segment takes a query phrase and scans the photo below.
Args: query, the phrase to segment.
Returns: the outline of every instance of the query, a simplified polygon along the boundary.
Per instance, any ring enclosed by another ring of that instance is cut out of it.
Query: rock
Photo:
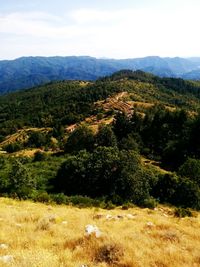
[[[22,227],[22,224],[18,223],[17,223],[14,225],[20,228]]]
[[[145,224],[149,227],[154,227],[155,226],[154,223],[150,222],[148,222]]]
[[[85,228],[85,235],[88,236],[89,236],[93,234],[97,237],[95,238],[99,238],[102,234],[98,227],[95,225],[87,225]]]
[[[68,224],[68,222],[66,221],[62,221],[62,224]]]
[[[113,216],[109,214],[107,215],[106,216],[106,220],[110,220],[114,217]]]
[[[0,261],[5,262],[3,263],[8,263],[13,261],[13,259],[14,259],[12,255],[3,255],[5,256],[0,256]]]
[[[4,243],[0,244],[0,249],[8,249],[9,246],[6,244],[2,244]]]
[[[129,219],[134,219],[135,217],[135,215],[129,214],[128,214],[125,216]]]

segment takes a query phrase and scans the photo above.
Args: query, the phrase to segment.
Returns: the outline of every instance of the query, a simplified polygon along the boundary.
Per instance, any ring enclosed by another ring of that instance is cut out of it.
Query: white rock
[[[114,217],[112,215],[108,214],[107,216],[106,214],[106,219],[109,220],[110,220]]]
[[[102,234],[98,227],[95,225],[86,225],[85,230],[85,235],[88,236],[92,235],[93,234],[97,237],[95,238],[99,238]]]
[[[68,222],[66,221],[62,221],[62,224],[68,224]]]
[[[14,225],[20,228],[22,227],[22,224],[18,223],[17,223]]]
[[[146,225],[150,227],[156,226],[153,224],[155,223],[150,222],[146,222],[148,223]]]
[[[3,263],[8,263],[13,261],[13,259],[14,259],[12,255],[3,255],[5,256],[0,256],[0,261],[5,262]]]
[[[126,217],[129,219],[134,219],[135,217],[135,216],[131,214],[127,214]]]
[[[9,246],[6,244],[2,244],[4,243],[0,244],[0,249],[8,249]]]

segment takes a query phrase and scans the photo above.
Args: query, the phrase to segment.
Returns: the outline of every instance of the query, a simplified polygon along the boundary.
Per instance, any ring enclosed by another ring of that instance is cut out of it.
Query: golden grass
[[[0,249],[0,256],[7,255],[13,255],[14,261],[7,263],[0,263],[0,266],[39,267],[79,267],[84,264],[89,267],[104,267],[108,266],[123,267],[200,267],[200,216],[189,218],[178,219],[173,217],[172,213],[172,209],[162,206],[155,210],[132,208],[128,210],[121,210],[120,208],[110,211],[95,208],[87,209],[80,209],[68,206],[61,206],[40,204],[27,201],[17,201],[0,197],[0,244],[4,243],[10,246],[6,249]],[[103,233],[101,237],[97,238],[94,236],[85,237],[85,226],[89,224],[96,225]],[[120,215],[133,214],[132,218],[125,217],[118,219],[106,219],[107,214],[116,215]]]

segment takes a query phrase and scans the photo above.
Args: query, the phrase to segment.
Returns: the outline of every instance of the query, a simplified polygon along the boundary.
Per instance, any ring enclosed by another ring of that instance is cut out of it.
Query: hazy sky
[[[63,56],[76,55],[88,55],[98,57],[121,58],[128,58],[148,56],[153,55],[174,57],[175,56],[187,57],[194,56],[200,56],[200,36],[199,32],[200,24],[200,0],[30,0],[0,0],[0,59],[11,59],[23,56],[52,56],[59,55]]]

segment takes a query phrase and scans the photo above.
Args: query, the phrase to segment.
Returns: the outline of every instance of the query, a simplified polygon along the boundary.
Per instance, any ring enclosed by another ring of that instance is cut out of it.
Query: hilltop
[[[119,71],[112,75],[94,82],[76,81],[66,81],[50,83],[46,85],[5,95],[0,97],[0,135],[5,136],[23,127],[54,127],[57,125],[69,126],[75,123],[80,122],[88,117],[101,113],[101,109],[106,111],[117,110],[125,111],[138,110],[145,106],[151,107],[153,105],[164,105],[169,108],[183,108],[194,113],[199,109],[200,83],[192,81],[185,81],[181,79],[169,78],[162,78],[140,71],[133,72],[131,71]],[[115,105],[110,103],[109,97],[114,97]],[[106,104],[97,104],[100,101],[109,102],[106,109]],[[118,94],[120,95],[119,100],[114,96]],[[124,105],[124,110],[119,108],[120,105]],[[104,111],[102,116],[107,116]],[[118,102],[118,109],[116,106],[116,102]]]
[[[98,59],[93,57],[85,56],[75,57],[77,56],[70,56],[68,57],[24,57],[13,60],[4,60],[0,61],[0,94],[4,94],[4,93],[32,87],[53,81],[72,80],[97,80],[97,79],[111,74],[122,69],[141,70],[152,73],[161,77],[177,77],[187,79],[200,80],[200,75],[199,69],[200,63],[200,58],[190,58],[186,59],[177,57],[173,58],[163,58],[156,56],[152,56],[143,58],[127,59],[115,60],[117,59]]]

